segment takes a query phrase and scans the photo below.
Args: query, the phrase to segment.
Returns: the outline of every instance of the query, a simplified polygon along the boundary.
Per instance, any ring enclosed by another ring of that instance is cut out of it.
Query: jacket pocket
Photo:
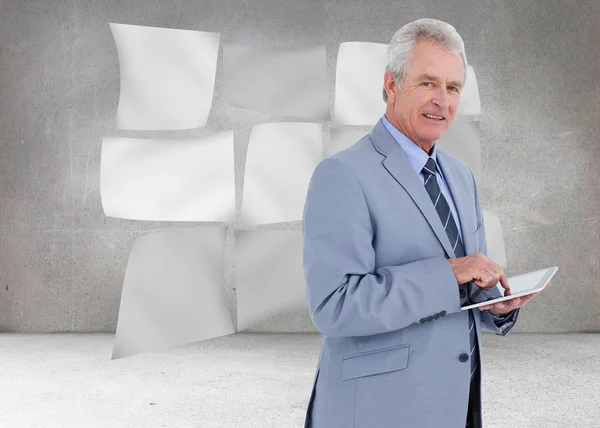
[[[410,344],[405,344],[392,347],[370,351],[362,352],[345,356],[342,362],[342,381],[372,375],[395,371],[405,369],[408,364],[409,350]]]

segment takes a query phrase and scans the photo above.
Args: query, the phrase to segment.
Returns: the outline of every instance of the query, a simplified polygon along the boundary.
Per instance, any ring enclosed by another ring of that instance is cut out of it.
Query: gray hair
[[[397,31],[392,38],[387,49],[387,60],[386,71],[390,71],[393,75],[399,87],[408,69],[413,47],[419,39],[426,39],[434,42],[445,51],[451,54],[455,54],[459,53],[463,63],[464,69],[464,73],[463,84],[466,83],[467,73],[467,61],[464,47],[464,43],[461,37],[453,26],[445,22],[436,19],[424,18],[406,24]],[[387,104],[387,94],[384,87],[383,92],[383,99]]]

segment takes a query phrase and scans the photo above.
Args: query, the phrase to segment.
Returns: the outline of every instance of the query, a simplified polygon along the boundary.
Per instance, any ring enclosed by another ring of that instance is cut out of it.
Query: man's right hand
[[[505,290],[504,296],[510,295],[510,288],[506,277],[500,265],[489,259],[481,252],[460,258],[448,259],[456,277],[458,284],[464,284],[471,281],[481,288],[487,291],[494,287],[499,282]]]

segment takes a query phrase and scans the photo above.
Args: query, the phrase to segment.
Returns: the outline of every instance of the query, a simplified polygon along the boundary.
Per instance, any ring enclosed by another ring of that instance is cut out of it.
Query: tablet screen
[[[516,294],[516,293],[536,288],[543,285],[542,281],[548,273],[548,268],[540,270],[518,275],[508,278],[508,282],[511,290],[511,294]],[[502,293],[504,289],[500,286]]]

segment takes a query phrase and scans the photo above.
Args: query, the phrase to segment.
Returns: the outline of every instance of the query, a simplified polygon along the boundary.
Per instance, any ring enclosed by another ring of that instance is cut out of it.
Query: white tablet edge
[[[478,303],[467,306],[461,307],[462,311],[488,305],[503,301],[510,300],[514,298],[534,293],[543,290],[551,279],[554,276],[558,269],[558,266],[547,267],[547,272],[534,289],[530,289],[506,296],[501,297]]]

